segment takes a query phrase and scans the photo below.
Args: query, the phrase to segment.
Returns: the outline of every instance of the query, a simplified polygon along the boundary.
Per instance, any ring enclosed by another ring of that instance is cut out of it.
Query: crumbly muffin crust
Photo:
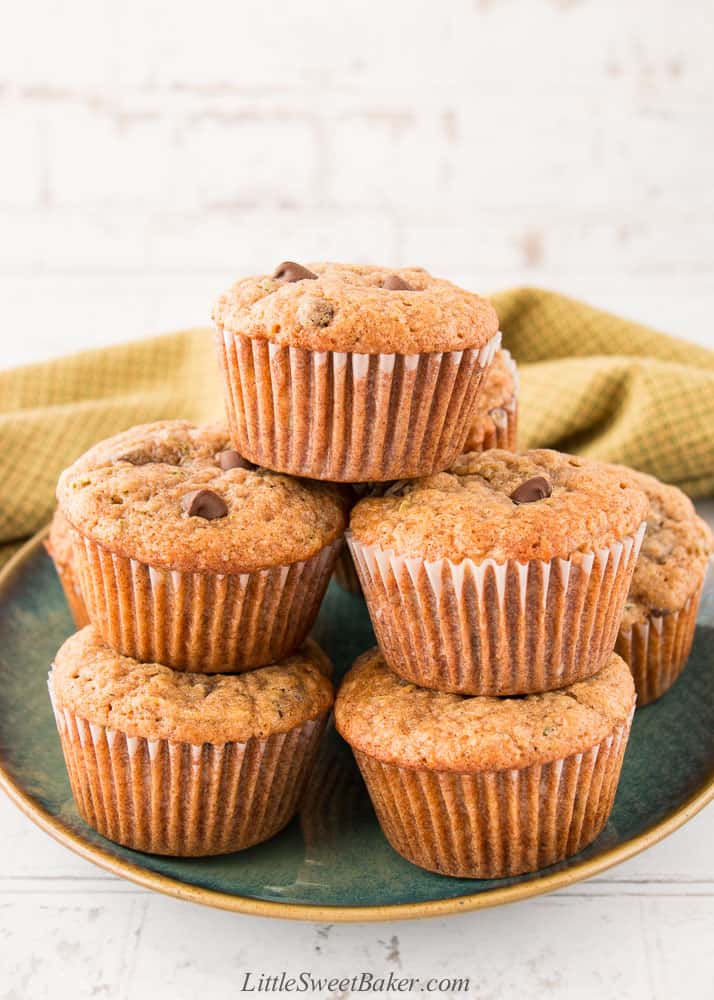
[[[481,348],[498,332],[498,317],[490,302],[443,279],[435,278],[421,268],[401,268],[397,270],[376,266],[327,263],[307,265],[318,278],[287,282],[265,275],[246,278],[237,282],[217,300],[213,310],[213,319],[219,329],[280,344],[320,351],[408,354]],[[396,275],[410,286],[409,290],[384,288],[384,282]]]
[[[650,615],[679,611],[701,584],[710,557],[714,551],[714,537],[708,525],[698,516],[690,499],[677,487],[663,483],[654,477],[622,466],[612,466],[618,474],[628,479],[646,494],[648,502],[647,527],[633,577],[622,621],[624,628],[646,620]]]
[[[360,656],[340,687],[334,708],[337,730],[353,747],[381,761],[408,767],[470,772],[521,768],[566,757],[594,746],[629,717],[635,702],[634,684],[628,666],[615,653],[600,673],[560,690],[524,696],[500,698],[449,694],[418,687],[390,671],[377,648]]]
[[[156,567],[188,572],[242,573],[301,561],[312,557],[343,533],[345,521],[343,502],[334,487],[274,473],[265,469],[221,468],[216,456],[231,446],[226,429],[220,426],[197,427],[187,421],[176,420],[140,425],[97,444],[61,474],[57,495],[64,515],[74,527],[110,551]],[[182,504],[186,495],[200,489],[208,489],[224,500],[228,515],[210,520],[200,516],[190,516]]]
[[[49,677],[57,710],[65,708],[89,722],[134,736],[152,740],[166,739],[196,744],[241,741],[285,732],[328,711],[333,703],[330,662],[317,644],[309,639],[299,651],[281,662],[238,675],[182,673],[156,663],[142,663],[118,654],[105,644],[92,625],[71,636],[58,651]]]
[[[448,558],[455,562],[491,558],[495,561],[570,558],[610,545],[635,532],[646,516],[646,495],[612,467],[550,450],[532,450],[521,454],[497,449],[462,455],[448,471],[405,483],[396,495],[366,498],[352,508],[350,528],[356,540],[366,545],[375,544],[400,555],[431,560]],[[515,504],[510,495],[520,485],[534,477],[544,477],[552,485],[552,495],[532,503]]]
[[[508,351],[500,349],[496,351],[491,365],[485,374],[481,389],[477,397],[470,429],[463,449],[465,453],[481,450],[486,432],[495,430],[494,417],[490,411],[502,409],[513,402],[516,391],[516,378],[514,364]]]

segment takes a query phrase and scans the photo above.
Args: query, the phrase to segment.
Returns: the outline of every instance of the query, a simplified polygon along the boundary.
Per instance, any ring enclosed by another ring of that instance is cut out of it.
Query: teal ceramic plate
[[[440,915],[524,898],[586,878],[644,849],[688,820],[714,796],[714,587],[710,581],[702,606],[693,653],[684,675],[666,697],[637,713],[611,820],[596,842],[576,857],[539,873],[495,881],[459,880],[422,871],[398,856],[383,838],[348,748],[330,731],[301,815],[274,840],[245,852],[211,859],[177,859],[139,854],[103,839],[80,820],[73,803],[47,695],[46,676],[53,655],[73,627],[58,581],[38,535],[21,551],[0,575],[0,783],[24,812],[61,842],[106,869],[146,886],[183,898],[241,912],[321,921],[387,919]],[[358,653],[374,643],[364,602],[343,592],[332,583],[314,633],[342,673]]]

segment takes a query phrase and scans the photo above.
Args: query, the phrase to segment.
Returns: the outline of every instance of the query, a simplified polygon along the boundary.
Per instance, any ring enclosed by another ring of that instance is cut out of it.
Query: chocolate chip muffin
[[[58,487],[59,508],[77,533],[76,551],[83,593],[91,619],[109,645],[127,656],[196,672],[241,671],[280,659],[302,644],[316,616],[340,546],[345,522],[344,504],[335,489],[327,485],[300,481],[253,466],[232,448],[224,427],[197,427],[186,421],[161,421],[128,430],[93,447],[61,475]]]
[[[599,834],[610,816],[636,701],[633,680],[625,662],[612,653],[597,674],[557,691],[518,698],[467,697],[419,688],[390,671],[378,649],[361,655],[342,683],[335,705],[336,728],[350,744],[366,782],[382,829],[393,848],[413,864],[439,873],[466,878],[502,878],[547,867],[581,850]]]
[[[273,274],[243,279],[218,299],[213,312],[231,436],[236,448],[254,463],[286,473],[342,482],[387,481],[402,477],[428,474],[446,467],[463,449],[483,377],[500,342],[496,312],[486,300],[418,268],[390,269],[374,266],[321,263],[304,266],[285,261]]]
[[[608,466],[548,450],[534,450],[520,454],[499,450],[462,455],[447,472],[393,486],[389,495],[363,499],[352,509],[348,539],[378,641],[390,668],[414,683],[443,691],[488,695],[522,694],[559,688],[585,678],[602,668],[612,651],[642,535],[647,506],[644,493]]]
[[[136,850],[182,856],[199,856],[229,853],[266,840],[284,827],[294,814],[333,702],[330,661],[311,640],[284,661],[238,676],[181,673],[156,663],[141,663],[110,650],[92,625],[69,638],[57,653],[49,678],[49,688],[76,807],[83,819],[105,837]]]
[[[73,619],[78,629],[85,627],[90,621],[81,591],[79,575],[74,554],[74,532],[61,511],[57,508],[50,525],[50,529],[44,545],[54,564]]]
[[[494,448],[515,450],[516,446],[518,409],[518,382],[516,366],[508,350],[499,349],[495,354],[477,398],[470,428],[464,446],[464,452],[488,450]]]
[[[619,629],[616,650],[628,663],[633,673],[640,708],[658,698],[669,689],[682,672],[690,653],[694,636],[697,613],[709,558],[714,550],[714,540],[707,524],[697,516],[692,503],[682,491],[651,476],[618,466],[616,470],[646,494],[648,501],[647,526]]]

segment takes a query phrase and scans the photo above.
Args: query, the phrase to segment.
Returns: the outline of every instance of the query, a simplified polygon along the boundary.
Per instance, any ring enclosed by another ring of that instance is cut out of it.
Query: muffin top
[[[393,485],[390,495],[362,499],[352,510],[350,528],[356,540],[366,545],[374,544],[403,556],[420,557],[428,561],[446,558],[458,563],[468,558],[478,561],[490,558],[499,563],[512,559],[524,562],[534,559],[573,558],[603,548],[635,532],[646,516],[647,500],[643,493],[611,467],[551,450],[533,450],[519,454],[494,448],[484,452],[463,454],[447,472]]]
[[[59,508],[57,508],[51,521],[48,535],[45,541],[45,548],[55,563],[61,567],[69,566],[72,560],[73,548],[73,529]]]
[[[464,452],[481,450],[486,432],[494,430],[496,420],[505,420],[504,408],[512,402],[517,390],[516,368],[509,351],[504,349],[500,349],[495,352],[491,365],[487,370],[480,390],[477,396],[471,426],[464,447]]]
[[[232,448],[226,430],[220,426],[198,426],[177,419],[138,426],[98,443],[61,474],[57,495],[63,512],[72,526],[110,551],[156,567],[189,572],[241,573],[308,559],[342,534],[345,521],[344,504],[334,487],[278,474],[245,463]]]
[[[623,660],[614,653],[605,667],[593,677],[559,690],[517,697],[490,697],[457,695],[421,688],[399,677],[388,668],[378,648],[361,655],[340,686],[335,706],[336,729],[352,746],[384,762],[439,770],[480,771],[519,768],[558,759],[590,748],[609,735],[616,725],[625,721],[634,708],[635,694],[631,673]]]
[[[697,515],[690,499],[677,487],[665,484],[652,476],[620,466],[613,466],[619,475],[627,478],[646,494],[648,502],[647,527],[633,577],[622,621],[626,627],[646,620],[649,616],[680,610],[700,583],[706,569],[707,562],[714,549],[714,539],[708,525]]]
[[[156,663],[142,663],[112,651],[91,625],[72,635],[57,652],[50,676],[56,709],[66,708],[86,721],[150,740],[166,739],[196,744],[240,741],[281,733],[329,711],[333,701],[330,662],[317,644],[309,639],[300,650],[280,662],[238,675],[221,674],[209,675],[176,671]]]
[[[391,268],[333,263],[311,263],[305,267],[287,262],[270,275],[245,278],[234,284],[215,304],[212,315],[219,329],[285,345],[320,351],[407,354],[481,348],[499,331],[496,311],[486,299],[433,276],[421,268]]]

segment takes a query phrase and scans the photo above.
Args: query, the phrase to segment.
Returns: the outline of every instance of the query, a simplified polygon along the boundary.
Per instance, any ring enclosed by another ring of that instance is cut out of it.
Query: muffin
[[[412,863],[438,873],[465,878],[500,878],[525,873],[557,863],[590,844],[605,826],[612,808],[635,704],[634,683],[625,662],[613,653],[597,674],[558,691],[515,698],[466,697],[418,688],[390,671],[378,650],[369,651],[359,658],[339,689],[334,712],[338,731],[350,743],[365,780],[383,832],[394,849]]]
[[[381,267],[327,263],[302,265],[285,261],[273,274],[242,279],[220,298],[213,309],[230,431],[235,447],[252,462],[283,472],[338,482],[386,481],[408,476],[426,475],[447,467],[463,449],[483,377],[500,342],[496,312],[488,301],[415,267],[394,271]]]
[[[73,552],[73,530],[58,508],[51,521],[49,533],[44,543],[45,547],[53,562],[65,595],[73,620],[79,630],[89,624],[89,618],[80,587],[80,582]]]
[[[601,670],[612,651],[644,528],[647,504],[645,494],[605,465],[543,449],[521,453],[493,450],[461,456],[448,472],[393,486],[390,495],[363,499],[352,509],[348,539],[379,644],[391,669],[417,684],[447,692],[487,695],[523,694],[564,687]]]
[[[279,660],[302,644],[315,618],[341,543],[345,522],[344,504],[335,489],[324,484],[303,482],[253,466],[231,448],[225,429],[217,426],[197,427],[186,421],[163,421],[133,428],[93,447],[59,477],[58,497],[61,510],[77,534],[76,550],[82,590],[90,618],[110,646],[127,656],[196,672],[236,672]]]
[[[652,476],[616,466],[619,474],[627,477],[646,494],[649,504],[646,530],[617,637],[616,650],[628,663],[633,674],[640,708],[658,698],[669,689],[682,672],[690,653],[694,636],[697,613],[709,558],[714,548],[712,534],[706,523],[698,517],[689,498],[676,487],[664,484]]]
[[[515,450],[516,446],[518,409],[517,405],[518,383],[516,365],[507,349],[499,349],[495,354],[477,398],[471,425],[464,446],[464,452],[479,451],[495,448]]]
[[[141,663],[110,650],[92,625],[70,637],[58,651],[49,676],[49,689],[74,799],[81,818],[105,837],[136,850],[181,856],[198,856],[230,853],[266,840],[284,827],[294,814],[333,702],[330,662],[315,643],[308,641],[298,652],[278,663],[238,676],[181,673],[156,663]]]

